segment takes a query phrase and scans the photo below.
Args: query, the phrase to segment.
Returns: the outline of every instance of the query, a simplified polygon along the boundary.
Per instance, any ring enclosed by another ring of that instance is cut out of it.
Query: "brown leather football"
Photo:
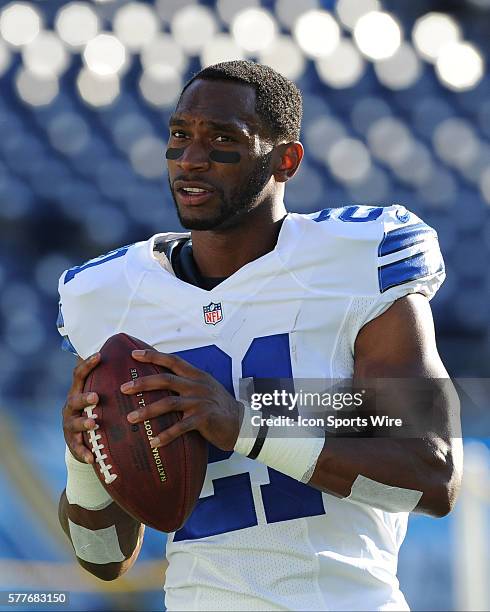
[[[99,365],[91,372],[86,381],[84,391],[96,391],[99,396],[99,402],[93,411],[97,416],[98,430],[84,433],[84,442],[94,454],[96,461],[94,468],[102,484],[114,500],[128,513],[141,522],[160,531],[171,532],[182,527],[198,500],[204,480],[207,463],[207,443],[197,431],[188,432],[166,446],[154,449],[150,448],[150,438],[166,429],[181,419],[181,413],[173,412],[136,424],[129,423],[126,417],[128,413],[144,405],[149,405],[169,393],[163,390],[126,395],[120,391],[121,383],[166,371],[163,367],[134,360],[131,355],[132,350],[154,348],[139,340],[122,332],[109,338],[100,350],[101,358]],[[92,409],[88,409],[87,414],[92,414]]]

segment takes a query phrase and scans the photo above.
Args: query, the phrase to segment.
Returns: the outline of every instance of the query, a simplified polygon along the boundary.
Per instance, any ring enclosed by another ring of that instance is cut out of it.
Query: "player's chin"
[[[188,230],[207,231],[218,229],[223,224],[224,218],[223,211],[210,210],[203,207],[196,207],[192,209],[188,207],[181,208],[179,205],[178,210],[179,219],[183,227]]]
[[[209,231],[217,229],[221,226],[221,219],[214,217],[206,217],[198,215],[193,215],[179,213],[179,219],[183,227],[188,230],[203,231]]]

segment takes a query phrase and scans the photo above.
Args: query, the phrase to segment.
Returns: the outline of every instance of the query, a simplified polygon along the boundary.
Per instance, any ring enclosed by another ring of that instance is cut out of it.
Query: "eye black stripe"
[[[212,150],[209,155],[210,160],[215,162],[222,163],[230,163],[235,164],[240,162],[241,158],[240,152],[232,151],[222,151]],[[185,148],[168,148],[166,152],[166,158],[170,160],[176,160],[181,158],[184,153]]]
[[[180,158],[183,155],[185,148],[168,148],[166,152],[166,158],[171,160],[175,160]]]
[[[213,161],[220,163],[239,163],[241,159],[240,153],[233,151],[222,151],[214,150],[210,152],[209,158]]]

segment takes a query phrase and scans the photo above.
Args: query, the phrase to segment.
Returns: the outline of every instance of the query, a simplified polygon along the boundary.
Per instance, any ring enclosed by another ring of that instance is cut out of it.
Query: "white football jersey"
[[[413,292],[432,297],[444,279],[444,268],[435,231],[401,206],[379,207],[352,206],[308,215],[290,214],[284,220],[275,250],[246,265],[209,292],[178,279],[165,255],[155,253],[155,243],[176,238],[183,234],[158,234],[149,240],[125,247],[65,272],[60,280],[61,312],[59,326],[66,344],[84,358],[99,350],[109,336],[123,331],[152,345],[158,350],[177,354],[216,377],[231,393],[237,394],[241,377],[331,379],[352,377],[354,342],[361,327],[387,309],[396,299]],[[398,551],[405,534],[408,515],[391,513],[319,492],[255,461],[211,446],[205,483],[198,503],[184,527],[167,538],[166,606],[170,610],[408,610],[396,577]]]

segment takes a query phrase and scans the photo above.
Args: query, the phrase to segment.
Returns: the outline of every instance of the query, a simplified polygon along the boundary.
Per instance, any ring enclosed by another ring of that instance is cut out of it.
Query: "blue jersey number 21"
[[[214,494],[200,499],[184,527],[175,533],[174,541],[197,539],[251,527],[258,524],[251,483],[250,474],[247,472],[213,479]],[[320,492],[287,476],[268,467],[269,483],[260,486],[267,524],[305,517],[325,514],[322,496]],[[278,334],[254,339],[241,363],[243,378],[253,377],[291,379],[292,375],[289,347],[289,338],[287,334]],[[232,358],[215,345],[211,345],[175,353],[190,363],[214,376],[230,393],[234,393],[232,381]],[[233,454],[210,445],[208,463],[226,460]]]

